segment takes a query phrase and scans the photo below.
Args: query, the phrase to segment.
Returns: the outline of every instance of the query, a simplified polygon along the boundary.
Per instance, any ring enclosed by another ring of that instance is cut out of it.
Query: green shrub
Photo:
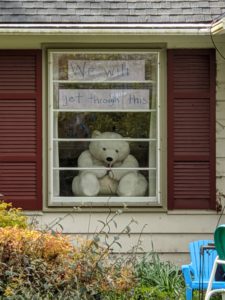
[[[196,289],[193,293],[193,300],[197,300],[202,299],[202,296],[201,292],[200,292],[197,290]],[[216,294],[216,295],[211,296],[211,300],[222,300],[222,298],[220,294]],[[204,292],[204,297],[205,295],[205,290]]]
[[[138,287],[136,290],[136,294],[140,296],[133,299],[135,300],[138,299],[142,300],[149,299],[175,299],[177,300],[184,299],[184,289],[185,287],[183,277],[178,267],[169,262],[160,261],[159,257],[156,253],[152,252],[144,257],[141,261],[137,263],[136,268],[136,276],[138,279]]]
[[[8,226],[13,227],[15,226],[21,228],[27,228],[28,224],[27,221],[27,217],[23,215],[22,210],[18,208],[13,208],[11,203],[6,203],[0,200],[0,227],[6,227]]]
[[[173,299],[173,297],[170,293],[163,291],[162,291],[157,287],[150,287],[143,286],[136,288],[134,291],[134,295],[132,298],[132,300],[168,300]]]

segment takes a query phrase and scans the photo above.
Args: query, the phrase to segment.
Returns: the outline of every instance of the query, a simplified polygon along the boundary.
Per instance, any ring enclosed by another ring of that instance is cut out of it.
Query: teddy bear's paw
[[[83,174],[74,178],[73,182],[72,189],[75,195],[86,196],[94,196],[98,195],[100,188],[99,182],[97,178],[94,174],[90,173],[85,173],[87,174]]]
[[[143,175],[135,173],[130,173],[126,175],[125,175],[120,181],[118,188],[117,193],[119,196],[143,196],[146,194],[147,186],[147,181]]]
[[[100,178],[104,177],[107,173],[107,169],[99,169],[95,171],[95,173],[98,178]]]
[[[84,195],[87,196],[96,196],[99,192],[100,189],[99,182],[95,175],[90,173],[88,173],[81,176],[80,184],[80,188],[82,189]]]

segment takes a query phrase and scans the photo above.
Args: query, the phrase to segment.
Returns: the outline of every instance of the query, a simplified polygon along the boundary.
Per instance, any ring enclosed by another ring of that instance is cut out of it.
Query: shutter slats
[[[8,134],[1,136],[0,143],[0,152],[3,153],[18,153],[16,154],[25,153],[36,153],[37,144],[36,137],[37,124],[36,115],[36,99],[25,100],[0,100],[0,134],[4,132]],[[27,137],[30,132],[34,132],[34,135]],[[21,133],[19,137],[17,136],[18,132]]]
[[[175,202],[180,202],[186,199],[191,199],[188,201],[192,202],[194,198],[196,203],[199,199],[208,202],[210,193],[210,168],[208,162],[198,163],[174,162],[174,192]]]
[[[41,197],[42,193],[41,186],[41,141],[40,137],[41,127],[41,88],[40,84],[41,68],[41,57],[39,51],[10,51],[9,52],[0,51],[0,191],[4,196],[4,200],[11,202],[16,206],[22,207],[24,209],[34,210],[41,209]]]
[[[213,50],[169,50],[168,53],[168,185],[169,209],[215,209],[215,143],[214,139],[215,135],[215,119],[214,115],[215,107],[215,59]]]
[[[174,66],[173,79],[173,83],[175,90],[182,90],[187,89],[193,91],[198,90],[208,90],[208,81],[210,74],[210,66],[206,60],[206,56],[201,57],[201,55],[189,54],[186,53],[185,55],[180,54],[178,60],[178,54]]]
[[[34,56],[32,57],[22,58],[18,56],[8,58],[4,59],[0,59],[0,90],[3,91],[9,90],[9,92],[28,91],[26,90],[32,91],[36,91],[36,68],[37,70],[36,61],[36,57]]]
[[[3,191],[4,196],[9,200],[14,202],[18,200],[18,196],[24,195],[30,203],[35,203],[37,196],[37,184],[36,175],[37,171],[36,167],[36,163],[32,162],[26,163],[28,162],[19,163],[13,162],[15,163],[6,162],[8,163],[0,163],[0,190]]]

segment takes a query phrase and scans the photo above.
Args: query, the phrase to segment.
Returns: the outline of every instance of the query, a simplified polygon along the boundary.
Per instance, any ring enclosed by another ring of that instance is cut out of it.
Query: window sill
[[[218,217],[221,213],[222,212],[218,212],[214,210],[202,210],[200,209],[196,210],[198,209],[193,210],[189,209],[190,210],[178,210],[168,211],[167,214],[170,215],[218,215]]]
[[[143,206],[147,207],[149,206],[156,205],[158,206],[159,204],[156,197],[108,197],[110,196],[105,197],[101,197],[97,196],[99,197],[89,197],[91,198],[85,197],[54,197],[52,201],[50,201],[49,206],[50,207],[54,206],[63,207],[67,206],[76,207],[80,207],[78,206],[85,207],[113,207],[117,206],[115,207],[139,206],[137,207]]]

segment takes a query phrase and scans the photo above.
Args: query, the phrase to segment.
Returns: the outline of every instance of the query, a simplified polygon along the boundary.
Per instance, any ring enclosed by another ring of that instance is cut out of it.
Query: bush
[[[202,293],[196,290],[193,292],[193,300],[197,300],[202,299]],[[212,295],[210,299],[213,300],[222,300],[222,298],[221,294],[217,293],[219,294]],[[205,290],[203,294],[205,295]]]
[[[111,223],[116,224],[114,219],[121,211],[108,215],[106,222],[100,221],[102,225],[100,232],[95,234],[93,239],[89,240],[77,237],[75,244],[68,237],[54,231],[53,227],[59,225],[60,220],[56,220],[51,227],[46,226],[45,230],[34,230],[28,225],[27,218],[23,215],[22,210],[13,208],[11,204],[0,202],[0,299],[46,299],[75,299],[79,300],[92,299],[96,300],[103,299],[104,295],[111,293],[115,295],[124,293],[124,295],[134,286],[135,282],[134,271],[131,265],[124,262],[112,261],[110,258],[110,249],[114,243],[119,244],[117,235],[110,243],[107,239]],[[101,245],[100,238],[101,234],[105,235],[105,246]],[[121,233],[127,232],[129,228],[127,225]]]
[[[58,234],[54,235],[34,230],[7,227],[5,228],[0,228],[0,293],[1,299],[33,299],[96,299],[97,295],[109,292],[120,293],[128,291],[135,283],[134,275],[132,267],[124,265],[116,266],[110,261],[108,249],[102,246],[94,240],[85,240],[80,238],[77,242],[77,246],[73,246],[68,237]]]
[[[136,266],[136,276],[138,279],[138,286],[135,290],[134,296],[133,300],[158,299],[179,300],[184,299],[184,292],[185,286],[183,278],[180,269],[176,266],[169,262],[164,262],[160,261],[159,257],[156,253],[152,252],[145,256]]]
[[[70,299],[79,300],[162,300],[185,300],[185,287],[183,278],[179,268],[169,262],[162,262],[156,253],[152,252],[138,261],[132,255],[132,264],[125,260],[111,259],[110,250],[114,243],[120,246],[118,241],[121,234],[130,234],[130,224],[135,221],[133,220],[117,235],[111,240],[109,239],[111,226],[117,227],[115,217],[123,212],[119,210],[113,214],[109,213],[105,222],[99,221],[103,227],[89,240],[77,237],[74,243],[67,237],[54,231],[54,227],[58,225],[61,219],[57,220],[43,230],[34,230],[28,225],[27,218],[22,214],[22,210],[13,208],[11,204],[0,202],[0,299],[15,300],[30,300],[34,299],[43,300],[59,299],[64,300]],[[104,247],[100,241],[102,234],[104,238]],[[193,300],[198,298],[198,293],[195,291]]]
[[[0,201],[0,227],[5,227],[9,226],[13,227],[15,226],[21,228],[27,228],[28,224],[27,221],[27,217],[23,215],[22,210],[18,208],[13,208],[11,203],[6,203],[2,201]]]

